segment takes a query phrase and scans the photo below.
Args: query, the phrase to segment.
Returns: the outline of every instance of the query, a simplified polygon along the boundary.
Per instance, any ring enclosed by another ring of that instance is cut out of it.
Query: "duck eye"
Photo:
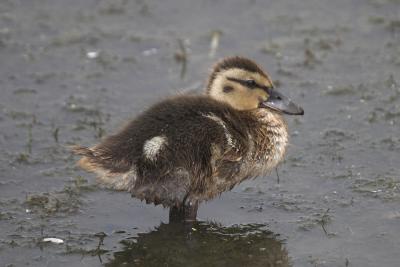
[[[246,80],[245,82],[247,87],[248,87],[252,88],[257,87],[257,82],[256,84],[255,80],[249,79],[251,80]]]
[[[223,92],[228,93],[232,91],[233,91],[233,87],[229,86],[225,86],[224,88],[223,86]]]

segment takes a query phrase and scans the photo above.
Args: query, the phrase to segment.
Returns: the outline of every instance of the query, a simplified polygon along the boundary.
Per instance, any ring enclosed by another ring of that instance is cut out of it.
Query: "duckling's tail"
[[[70,145],[72,146],[68,146],[68,147],[73,153],[77,155],[88,156],[89,154],[93,155],[93,151],[90,148],[82,146],[76,145]]]
[[[133,169],[126,171],[117,171],[110,167],[105,164],[103,157],[95,148],[91,148],[75,145],[69,147],[74,154],[82,156],[82,157],[77,163],[78,166],[87,171],[92,172],[97,174],[97,181],[102,185],[108,188],[119,190],[124,190],[129,191],[133,185],[132,181],[136,180],[136,171]]]
[[[76,145],[74,145],[69,147],[74,154],[78,155],[83,156],[77,163],[77,165],[81,167],[81,168],[91,172],[95,172],[98,167],[96,163],[95,164],[96,158],[94,154],[93,150],[87,147]]]

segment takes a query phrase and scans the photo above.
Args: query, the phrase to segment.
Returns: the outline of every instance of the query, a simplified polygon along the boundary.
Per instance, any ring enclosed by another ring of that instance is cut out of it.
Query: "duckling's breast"
[[[262,125],[250,134],[249,135],[249,144],[250,148],[244,165],[251,176],[260,176],[268,174],[270,170],[274,168],[283,160],[288,142],[288,135],[286,125],[282,120],[283,123],[276,124],[266,124]]]
[[[245,121],[250,122],[241,128],[246,134],[244,142],[241,140],[245,145],[240,147],[225,148],[223,153],[217,144],[212,150],[212,157],[216,159],[211,161],[214,171],[213,183],[209,184],[210,187],[208,191],[218,193],[232,189],[237,184],[246,179],[266,175],[283,160],[288,142],[288,136],[287,127],[285,122],[280,114],[261,111],[257,111],[250,114],[245,114],[246,118]],[[230,133],[231,143],[235,143],[238,136]],[[227,154],[230,155],[227,161]]]
[[[248,153],[247,161],[246,163],[249,169],[249,172],[253,174],[253,176],[259,176],[266,175],[282,161],[285,154],[288,141],[288,135],[287,126],[281,114],[264,109],[260,109],[252,113],[256,120],[255,126],[251,128],[249,135],[249,145],[251,148]]]

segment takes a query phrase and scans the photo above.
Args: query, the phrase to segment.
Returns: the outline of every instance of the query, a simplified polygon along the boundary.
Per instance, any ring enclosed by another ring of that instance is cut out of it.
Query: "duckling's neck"
[[[251,111],[252,115],[256,120],[257,127],[254,127],[251,135],[253,151],[250,151],[251,157],[261,165],[259,171],[264,174],[278,165],[282,160],[284,156],[288,142],[288,136],[287,125],[281,113],[266,109],[256,109],[258,110]]]
[[[277,127],[281,126],[286,128],[286,123],[281,113],[276,111],[264,108],[260,108],[256,109],[251,111],[251,112],[254,117],[261,123],[265,124],[268,126]]]

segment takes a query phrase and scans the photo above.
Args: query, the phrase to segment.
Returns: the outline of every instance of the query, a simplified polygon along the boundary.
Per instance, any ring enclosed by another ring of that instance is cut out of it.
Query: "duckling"
[[[288,133],[287,126],[282,115],[304,115],[304,110],[275,89],[271,78],[252,60],[242,57],[229,57],[217,62],[208,80],[205,95],[181,95],[164,100],[154,105],[131,121],[120,131],[107,137],[98,144],[91,147],[74,146],[73,151],[77,154],[83,156],[78,162],[79,166],[87,171],[96,173],[100,184],[112,189],[130,192],[132,196],[156,205],[160,204],[170,208],[170,221],[189,221],[196,220],[199,203],[211,199],[225,191],[231,190],[234,186],[247,179],[265,175],[280,163],[284,157],[288,141]]]

